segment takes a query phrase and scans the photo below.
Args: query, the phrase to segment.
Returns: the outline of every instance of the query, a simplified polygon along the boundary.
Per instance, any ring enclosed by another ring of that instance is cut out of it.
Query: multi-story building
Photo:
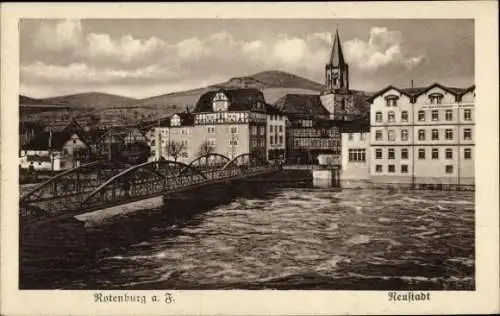
[[[422,184],[437,184],[470,185],[474,184],[474,119],[475,85],[465,89],[447,87],[436,83],[427,87],[421,88],[400,89],[393,86],[389,86],[372,96],[369,100],[371,104],[370,117],[371,132],[370,147],[370,177],[372,182],[391,183],[402,183],[415,185]]]
[[[281,112],[275,108],[267,104],[267,112],[268,116],[267,123],[267,130],[268,134],[267,141],[267,159],[271,161],[284,161],[286,158],[286,118]]]
[[[156,138],[152,145],[157,159],[161,156],[168,159],[176,158],[180,161],[189,162],[201,155],[211,152],[218,153],[231,158],[246,153],[252,153],[268,159],[279,159],[284,151],[285,133],[285,117],[277,109],[266,103],[263,93],[257,89],[241,88],[239,89],[221,89],[207,92],[200,97],[192,113],[187,112],[174,115],[155,131]],[[178,157],[173,157],[169,154],[168,143],[181,144],[182,150]]]
[[[325,154],[333,157],[334,161],[340,161],[341,146],[339,126],[344,122],[358,119],[367,116],[368,110],[368,105],[363,94],[349,89],[349,68],[344,58],[339,35],[337,30],[330,57],[325,67],[325,88],[319,95],[307,94],[288,94],[278,100],[275,104],[288,118],[287,141],[287,159],[289,163],[308,164],[318,163],[318,155]]]
[[[340,182],[341,186],[351,188],[362,187],[370,184],[370,123],[368,119],[361,119],[355,121],[347,122],[342,126],[340,128],[341,132],[342,154],[341,163]]]

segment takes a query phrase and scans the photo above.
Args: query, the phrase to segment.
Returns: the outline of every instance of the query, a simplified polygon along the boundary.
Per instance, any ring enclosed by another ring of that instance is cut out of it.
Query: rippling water
[[[115,289],[295,289],[381,290],[386,289],[474,290],[474,192],[410,191],[406,192],[304,188],[271,188],[260,185],[210,205],[177,205],[178,210],[158,209],[138,212],[108,219],[103,223],[89,225],[87,233],[92,249],[92,263],[75,268],[74,272],[54,277],[49,286],[61,288],[82,289],[102,288]],[[186,212],[195,208],[197,212]]]

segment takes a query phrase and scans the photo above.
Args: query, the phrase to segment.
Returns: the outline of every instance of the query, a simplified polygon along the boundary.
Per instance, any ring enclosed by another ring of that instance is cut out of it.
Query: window
[[[230,130],[231,134],[235,134],[238,133],[238,127],[236,126],[231,126]]]
[[[408,173],[408,165],[401,165],[401,173]]]
[[[348,133],[348,140],[351,141],[353,140],[353,134],[352,133]]]
[[[279,132],[282,133],[283,131],[283,126],[281,125],[279,125]]]
[[[439,140],[439,130],[437,129],[432,129],[432,140]]]
[[[376,149],[375,153],[376,155],[375,154],[376,159],[382,159],[382,149]]]
[[[445,168],[445,172],[448,173],[453,173],[453,165],[446,165]]]
[[[389,148],[388,151],[388,159],[395,159],[395,150],[393,148]]]
[[[209,147],[215,147],[216,142],[215,139],[208,139],[207,142]]]
[[[445,151],[445,158],[448,159],[453,159],[453,152],[451,148],[447,148]]]
[[[472,138],[472,133],[471,129],[467,128],[468,129],[464,129],[464,134],[463,132],[464,140],[471,140]]]
[[[418,121],[425,121],[425,112],[423,111],[418,111]]]
[[[390,173],[394,173],[395,171],[395,165],[388,165],[388,172]]]
[[[208,133],[215,133],[215,127],[213,126],[209,126],[207,127]]]
[[[270,135],[269,137],[270,145],[273,145],[273,141],[274,139],[273,135]]]
[[[364,133],[360,133],[360,140],[365,140],[366,138],[366,134]]]
[[[453,138],[453,130],[451,129],[446,129],[445,132],[445,139],[448,140],[452,140]]]
[[[283,136],[281,135],[279,135],[279,144],[283,144]]]
[[[403,129],[402,131],[401,129],[401,140],[403,141],[407,141],[408,139],[408,130]]]
[[[435,148],[433,148],[431,154],[431,158],[434,159],[439,159],[439,150]]]
[[[406,111],[402,111],[401,114],[401,121],[404,122],[408,122],[408,112]]]
[[[259,131],[261,136],[265,135],[265,127],[261,126],[259,129]]]
[[[383,131],[378,130],[380,131],[376,131],[375,136],[376,140],[381,140],[383,139],[382,132]]]
[[[388,121],[391,122],[395,122],[395,115],[394,111],[389,111],[388,114]]]
[[[395,136],[395,131],[393,130],[389,130],[388,133],[388,140],[391,141],[395,141],[396,137]]]
[[[464,148],[464,159],[471,159],[472,155],[471,154],[471,149],[469,148]]]
[[[187,129],[181,129],[181,134],[186,135],[188,133]]]
[[[382,112],[376,112],[375,118],[376,122],[382,122]]]
[[[349,149],[349,161],[352,162],[365,162],[366,160],[366,156],[365,149]]]
[[[421,129],[419,130],[418,131],[418,140],[425,140],[425,130]]]
[[[255,136],[256,134],[257,136],[257,126],[252,126],[251,129],[251,135]]]
[[[238,141],[235,139],[231,139],[229,143],[231,146],[237,146],[238,145]]]
[[[397,103],[398,97],[394,95],[393,95],[386,97],[386,106],[395,106],[399,105]]]
[[[404,148],[402,149],[401,150],[401,159],[408,159],[408,149]]]
[[[442,102],[443,95],[438,93],[434,93],[434,94],[429,95],[429,100],[431,104],[441,104]]]
[[[432,121],[438,121],[439,119],[439,111],[437,110],[432,110],[431,115],[432,113]]]
[[[472,119],[471,110],[469,109],[465,109],[464,112],[464,120],[469,121],[473,120]]]
[[[381,173],[383,170],[383,169],[382,165],[376,165],[376,171],[377,173]]]
[[[273,133],[273,125],[271,125],[269,127],[270,129],[270,133]]]
[[[418,152],[418,158],[421,159],[425,159],[426,157],[425,149],[419,149]]]
[[[445,117],[446,121],[450,121],[453,120],[453,114],[452,110],[446,110],[445,115]]]

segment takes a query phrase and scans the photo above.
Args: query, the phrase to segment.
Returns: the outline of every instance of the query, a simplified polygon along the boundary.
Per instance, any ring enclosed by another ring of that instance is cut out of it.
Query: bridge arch
[[[232,159],[224,155],[217,153],[208,153],[198,157],[190,162],[188,166],[194,167],[203,172],[207,176],[214,171],[219,170],[228,162]],[[184,174],[189,168],[187,167],[182,170],[180,174]]]
[[[48,212],[55,213],[59,211],[72,209],[76,208],[86,195],[112,176],[120,172],[131,165],[113,161],[100,161],[91,162],[62,172],[42,183],[36,186],[21,196],[19,202],[20,206],[26,207],[30,206]]]
[[[206,175],[196,168],[187,164],[181,162],[169,160],[161,160],[157,161],[152,161],[133,166],[112,177],[98,187],[89,194],[86,199],[82,201],[81,207],[91,207],[94,205],[105,205],[121,200],[134,200],[134,198],[143,199],[149,196],[154,196],[164,191],[166,187],[173,186],[190,180],[194,182],[199,182],[207,180]]]
[[[242,169],[243,166],[256,166],[258,165],[267,166],[270,164],[265,159],[259,156],[253,155],[249,153],[246,153],[238,155],[229,161],[223,166],[221,170],[226,170],[229,166],[233,165],[238,167],[238,168]]]

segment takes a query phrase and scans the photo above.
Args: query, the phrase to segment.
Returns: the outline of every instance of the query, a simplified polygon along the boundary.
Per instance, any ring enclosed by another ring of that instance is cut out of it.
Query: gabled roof
[[[242,88],[230,89],[222,88],[224,89],[215,90],[204,93],[199,99],[197,103],[193,112],[197,113],[204,112],[213,112],[212,101],[213,97],[219,92],[223,92],[229,100],[230,105],[229,106],[228,111],[247,111],[252,109],[257,102],[262,102],[260,103],[265,104],[265,99],[263,94],[260,90],[252,88]]]
[[[60,120],[56,121],[49,125],[45,127],[45,131],[59,132],[66,131],[82,131],[84,130],[82,126],[78,123],[76,119],[62,119],[64,120]]]
[[[62,149],[62,148],[67,141],[71,139],[72,135],[77,134],[79,138],[83,140],[80,136],[78,132],[63,131],[61,132],[52,132],[52,136],[50,132],[41,132],[35,135],[35,136],[29,143],[22,147],[23,150],[47,150],[51,149],[58,150]]]
[[[340,67],[346,64],[344,58],[341,44],[339,34],[337,28],[336,32],[333,45],[332,48],[329,61],[329,65],[331,65],[335,67]]]
[[[314,115],[328,115],[329,113],[327,109],[322,105],[319,95],[301,94],[288,94],[277,100],[274,106],[280,110],[284,115],[291,114]]]
[[[266,113],[272,115],[283,115],[282,111],[276,107],[270,104],[265,103],[267,104],[265,104]]]
[[[462,95],[468,91],[475,89],[475,85],[468,88],[462,88],[452,87],[446,86],[436,82],[428,86],[423,87],[405,88],[400,89],[392,85],[390,85],[377,92],[367,99],[368,102],[372,102],[374,99],[392,89],[393,89],[411,98],[415,98],[423,94],[436,87],[437,87],[447,92],[452,94],[457,97]]]
[[[461,92],[461,96],[469,92],[474,91],[475,91],[475,86],[476,88],[475,84],[467,88],[463,89],[462,94]]]

